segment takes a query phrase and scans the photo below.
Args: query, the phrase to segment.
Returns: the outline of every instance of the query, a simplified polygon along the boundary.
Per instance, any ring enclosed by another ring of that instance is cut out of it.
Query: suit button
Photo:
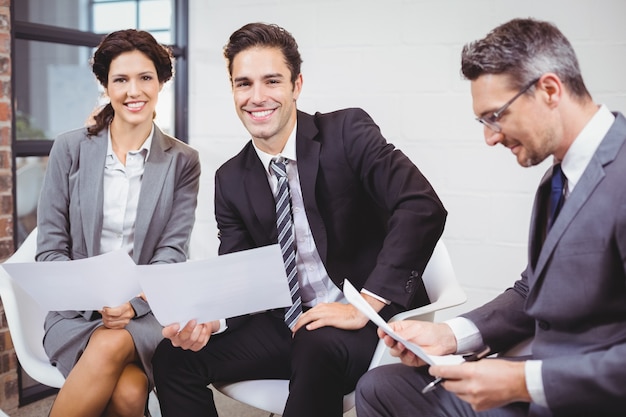
[[[412,272],[411,270],[411,277],[416,278],[420,277],[419,276],[419,273],[417,271],[413,270]]]
[[[407,293],[411,293],[414,291],[415,283],[414,279],[410,279],[406,282],[405,286],[405,290]]]
[[[543,330],[546,331],[550,329],[550,325],[549,322],[543,320],[539,320],[538,323],[538,327]]]

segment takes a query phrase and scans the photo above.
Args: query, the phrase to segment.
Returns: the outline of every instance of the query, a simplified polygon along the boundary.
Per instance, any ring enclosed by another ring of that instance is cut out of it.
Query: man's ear
[[[561,100],[564,93],[564,89],[563,84],[557,74],[551,73],[545,73],[539,80],[537,84],[538,90],[542,92],[544,96],[546,101],[550,106],[554,106],[558,105]]]
[[[301,73],[300,73],[294,82],[293,95],[293,100],[296,102],[302,90],[303,81],[303,77]]]

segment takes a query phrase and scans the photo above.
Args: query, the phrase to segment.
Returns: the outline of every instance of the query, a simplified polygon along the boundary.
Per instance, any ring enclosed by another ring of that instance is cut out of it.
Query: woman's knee
[[[135,349],[134,342],[131,335],[125,330],[114,330],[99,328],[91,336],[83,355],[88,355],[95,359],[106,362],[129,362],[134,360],[135,354]]]
[[[105,329],[103,326],[94,331],[89,339],[89,343],[87,345],[98,349],[113,353],[119,353],[126,354],[135,350],[135,343],[133,342],[133,338],[127,330],[120,329],[122,330]]]
[[[148,379],[146,375],[140,367],[134,364],[130,364],[124,369],[112,394],[108,410],[112,415],[131,416],[137,415],[142,416],[148,399]]]

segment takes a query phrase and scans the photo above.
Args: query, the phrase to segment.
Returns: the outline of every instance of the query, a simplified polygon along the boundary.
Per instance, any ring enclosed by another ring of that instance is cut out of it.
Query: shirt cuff
[[[211,334],[214,335],[219,334],[223,332],[227,329],[226,320],[227,319],[220,319],[219,321],[220,323],[220,328]]]
[[[479,349],[483,346],[483,340],[478,329],[473,322],[466,318],[462,317],[457,317],[444,321],[451,329],[457,341],[457,353],[460,354],[473,352]]]
[[[386,304],[386,305],[390,305],[391,302],[369,291],[364,288],[360,290],[362,291],[361,292],[370,296]]]
[[[545,395],[542,377],[542,360],[527,360],[525,363],[525,370],[526,386],[531,398],[532,402],[543,407],[548,407],[547,400]]]

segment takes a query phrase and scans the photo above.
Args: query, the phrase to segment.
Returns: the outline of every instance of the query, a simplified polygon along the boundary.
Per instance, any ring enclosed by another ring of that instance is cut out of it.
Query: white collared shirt
[[[347,302],[342,292],[330,278],[320,257],[316,247],[306,214],[297,167],[296,146],[297,125],[291,133],[283,150],[277,155],[270,155],[259,149],[253,142],[254,148],[264,167],[272,192],[276,196],[278,180],[271,170],[270,163],[274,158],[283,158],[289,161],[286,166],[287,174],[291,197],[291,205],[294,228],[294,234],[296,246],[296,262],[301,296],[303,305],[312,307],[319,303],[342,302]]]
[[[596,113],[579,134],[568,150],[561,164],[562,171],[567,179],[566,198],[571,193],[576,185],[579,181],[598,147],[614,122],[616,118],[605,105],[602,105]]]
[[[100,245],[100,254],[105,253],[122,248],[132,256],[134,242],[135,222],[143,174],[152,141],[154,130],[154,125],[149,135],[139,150],[129,151],[126,156],[126,166],[122,163],[113,151],[110,130],[108,134],[108,143],[104,169],[103,186],[103,224]]]
[[[570,146],[561,164],[562,171],[567,179],[567,185],[565,195],[567,199],[579,181],[601,142],[614,122],[615,117],[606,106],[603,104],[581,131]],[[478,349],[484,344],[478,329],[469,319],[462,317],[457,317],[446,321],[451,328],[457,340],[458,353],[467,352]],[[526,385],[532,400],[536,404],[546,407],[548,406],[543,384],[541,370],[542,360],[527,360],[525,364]]]

